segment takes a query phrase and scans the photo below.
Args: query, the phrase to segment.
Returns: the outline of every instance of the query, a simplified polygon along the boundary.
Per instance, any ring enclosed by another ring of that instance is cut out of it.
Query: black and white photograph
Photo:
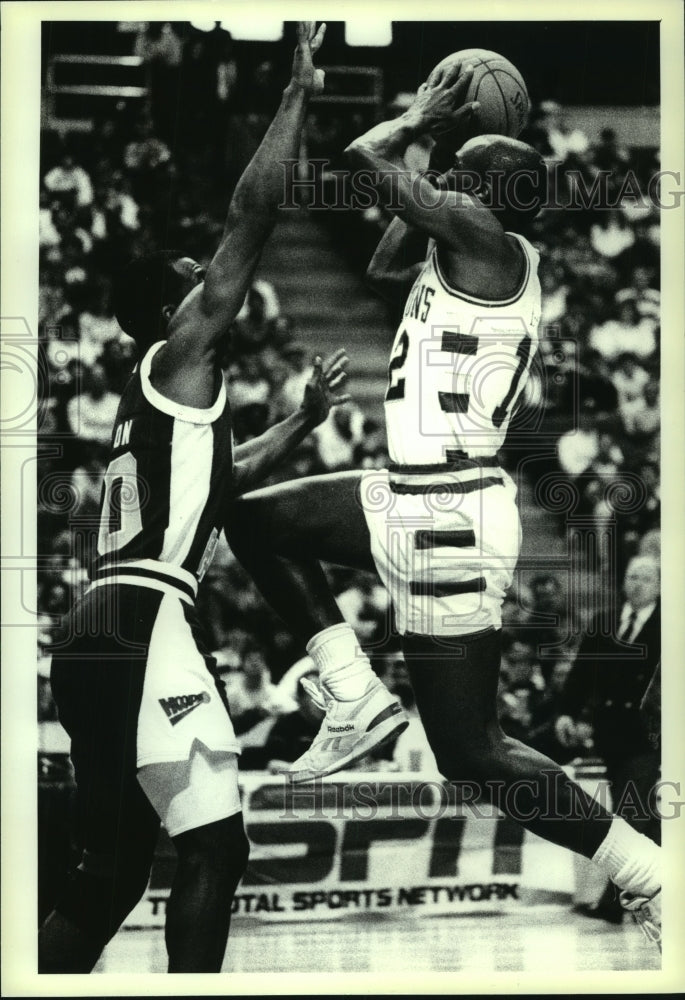
[[[2,542],[3,608],[2,991],[5,996],[681,992],[685,871],[682,631],[685,485],[683,7],[672,0],[646,2],[351,5],[126,2],[2,4]]]

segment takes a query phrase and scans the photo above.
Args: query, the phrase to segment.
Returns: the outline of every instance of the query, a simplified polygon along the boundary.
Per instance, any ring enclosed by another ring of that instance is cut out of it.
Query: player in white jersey
[[[267,599],[306,640],[319,672],[326,713],[318,737],[290,771],[291,781],[306,781],[338,770],[365,754],[375,731],[391,731],[404,722],[379,685],[330,594],[316,559],[377,570],[391,595],[420,715],[441,773],[449,780],[462,782],[538,835],[595,859],[635,906],[656,909],[660,887],[657,846],[588,797],[553,761],[503,733],[497,718],[496,698],[501,654],[501,606],[517,561],[521,534],[514,485],[496,458],[536,350],[540,303],[536,250],[514,231],[537,214],[546,180],[542,158],[530,146],[498,135],[472,138],[459,148],[452,168],[436,178],[405,172],[402,157],[409,143],[434,129],[457,131],[476,109],[461,105],[471,74],[458,78],[436,73],[421,87],[412,107],[397,119],[376,126],[348,147],[350,161],[374,186],[382,204],[396,216],[371,264],[375,273],[395,267],[413,277],[393,348],[385,406],[391,464],[387,470],[318,477],[256,492],[237,502],[229,517],[229,540]],[[427,252],[420,261],[406,255],[418,233]]]
[[[131,262],[117,288],[116,314],[122,328],[136,340],[141,360],[124,391],[113,430],[110,462],[104,478],[97,551],[88,590],[66,618],[53,644],[52,684],[61,722],[69,734],[75,778],[75,841],[80,854],[39,934],[39,971],[49,973],[91,972],[103,948],[146,889],[160,822],[164,823],[178,858],[166,912],[165,936],[170,972],[220,972],[226,946],[233,895],[247,863],[248,850],[237,782],[237,743],[215,661],[208,653],[194,607],[198,583],[207,564],[227,500],[259,482],[339,401],[331,393],[344,379],[342,351],[325,363],[317,361],[300,410],[259,438],[233,449],[229,407],[220,364],[224,340],[246,296],[263,246],[275,222],[282,197],[283,160],[297,158],[309,95],[323,87],[323,72],[313,68],[312,56],[324,38],[313,22],[300,22],[291,80],[274,119],[233,194],[222,239],[206,271],[188,257],[165,251]]]

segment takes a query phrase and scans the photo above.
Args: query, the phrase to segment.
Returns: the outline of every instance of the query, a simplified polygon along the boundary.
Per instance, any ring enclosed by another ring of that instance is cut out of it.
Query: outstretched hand
[[[478,102],[463,103],[473,75],[473,67],[468,66],[462,71],[460,65],[455,65],[435,76],[431,74],[426,82],[420,85],[413,103],[406,113],[423,132],[435,136],[468,126],[472,122],[480,106]]]
[[[324,86],[324,71],[314,67],[312,58],[322,44],[326,29],[326,24],[322,23],[317,30],[315,21],[298,21],[297,26],[297,43],[293,59],[292,74],[292,82],[310,94],[320,93]]]
[[[303,400],[301,406],[316,426],[325,420],[332,408],[337,407],[351,400],[351,396],[347,393],[335,395],[334,390],[343,385],[347,377],[345,366],[349,360],[344,349],[340,349],[324,361],[320,356],[316,356],[312,374],[305,387]]]

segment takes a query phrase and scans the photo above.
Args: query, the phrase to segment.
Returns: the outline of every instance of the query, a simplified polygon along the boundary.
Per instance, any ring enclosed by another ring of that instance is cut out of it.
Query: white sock
[[[348,623],[341,623],[325,629],[315,635],[307,645],[307,652],[312,658],[319,672],[320,679],[336,700],[346,701],[359,699],[365,692],[369,683],[375,676],[367,657],[362,651],[355,633]]]
[[[650,898],[658,892],[661,887],[660,852],[658,845],[649,838],[638,832],[620,817],[614,816],[606,837],[592,858],[610,879],[622,890]]]

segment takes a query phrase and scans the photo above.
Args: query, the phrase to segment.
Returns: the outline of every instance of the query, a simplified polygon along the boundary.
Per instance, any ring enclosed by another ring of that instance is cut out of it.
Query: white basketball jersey
[[[537,271],[539,254],[524,238],[515,234],[526,257],[525,273],[518,291],[506,300],[483,300],[451,288],[441,271],[434,246],[406,301],[404,314],[395,339],[389,367],[389,382],[384,405],[390,458],[399,465],[440,464],[450,460],[449,452],[461,451],[472,457],[492,455],[502,446],[517,399],[527,380],[538,343],[538,328],[541,312],[541,294]]]

